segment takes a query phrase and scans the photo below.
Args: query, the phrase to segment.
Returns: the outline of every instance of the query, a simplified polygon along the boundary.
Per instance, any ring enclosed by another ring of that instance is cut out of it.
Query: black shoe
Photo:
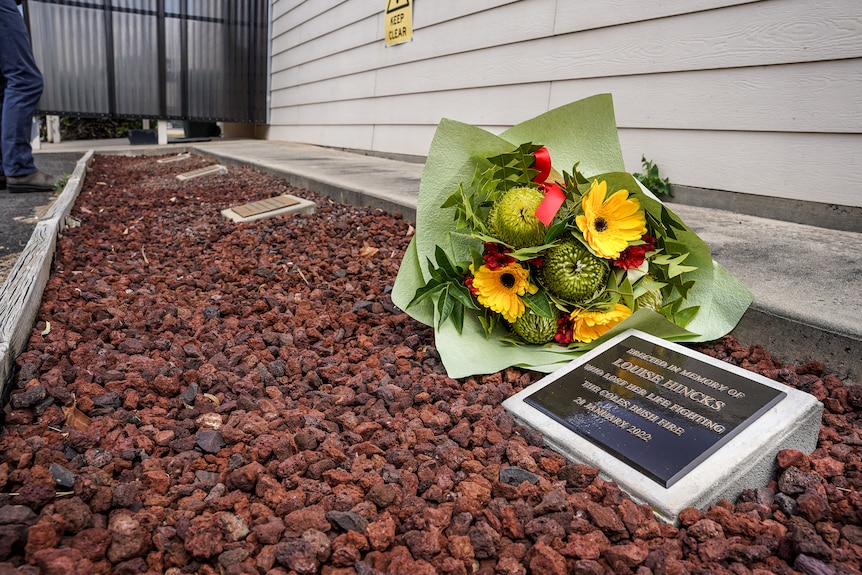
[[[0,190],[5,190],[6,188],[6,176],[4,175],[0,175]]]
[[[10,193],[49,192],[54,190],[57,182],[57,178],[39,171],[27,175],[18,177],[7,176],[6,181],[7,187]]]

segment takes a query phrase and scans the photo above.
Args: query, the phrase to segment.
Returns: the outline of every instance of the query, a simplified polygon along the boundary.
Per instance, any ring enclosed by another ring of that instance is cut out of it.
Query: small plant
[[[660,195],[673,196],[670,183],[668,178],[661,179],[658,166],[654,163],[642,156],[642,163],[645,173],[634,173],[633,176],[639,180],[642,184],[655,194]]]
[[[54,185],[54,191],[62,191],[67,184],[70,178],[70,174],[64,174],[58,178]]]

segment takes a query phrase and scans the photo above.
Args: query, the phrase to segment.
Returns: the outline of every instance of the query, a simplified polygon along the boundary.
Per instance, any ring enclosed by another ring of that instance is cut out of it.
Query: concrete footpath
[[[36,222],[41,214],[52,201],[56,194],[52,192],[43,192],[20,194],[14,194],[5,189],[0,191],[0,259],[20,252],[29,240]],[[37,156],[38,167],[49,174],[69,174],[74,170],[76,163],[85,152],[71,150]]]
[[[755,294],[755,301],[733,333],[743,344],[759,344],[790,364],[818,360],[847,382],[862,384],[862,248],[862,233],[841,231],[745,215],[722,210],[672,203],[671,207],[710,247],[715,258]],[[289,184],[322,193],[340,202],[368,205],[403,214],[408,219],[414,218],[423,164],[377,157],[309,145],[271,141],[218,139],[208,142],[162,146],[129,146],[126,140],[50,144],[36,155],[40,167],[61,158],[57,154],[80,158],[86,150],[116,154],[166,154],[190,151],[211,157],[226,165],[245,165],[284,178]]]

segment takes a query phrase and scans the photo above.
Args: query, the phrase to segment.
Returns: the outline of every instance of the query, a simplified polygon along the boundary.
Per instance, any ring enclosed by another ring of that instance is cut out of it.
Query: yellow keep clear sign
[[[409,41],[412,39],[413,28],[412,27],[412,0],[386,0],[385,25],[385,37],[386,45],[389,46]]]

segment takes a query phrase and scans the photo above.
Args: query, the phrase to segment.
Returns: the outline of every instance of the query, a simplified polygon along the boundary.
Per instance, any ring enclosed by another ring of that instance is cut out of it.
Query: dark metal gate
[[[265,123],[267,110],[269,0],[27,0],[25,12],[29,22],[35,57],[45,79],[45,86],[39,109],[42,113],[72,116],[142,118]]]

